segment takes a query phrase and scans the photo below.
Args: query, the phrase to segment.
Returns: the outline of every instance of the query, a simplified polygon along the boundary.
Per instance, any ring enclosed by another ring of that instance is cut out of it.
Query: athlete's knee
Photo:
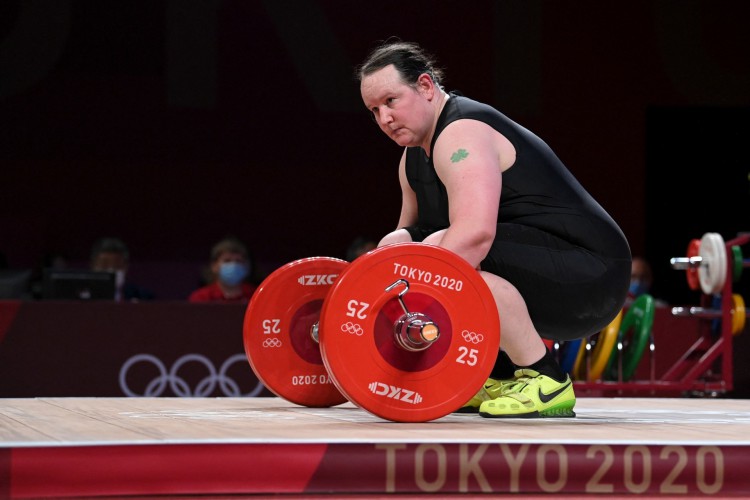
[[[497,299],[499,295],[504,295],[510,293],[521,296],[516,288],[509,282],[505,279],[495,274],[486,271],[478,270],[479,273],[490,289],[493,295]]]
[[[434,246],[439,246],[447,229],[443,229],[435,232],[426,237],[423,242],[427,244],[436,245]]]
[[[398,229],[386,235],[379,241],[378,246],[379,247],[390,244],[400,243],[411,242],[413,241],[409,232],[405,229]]]

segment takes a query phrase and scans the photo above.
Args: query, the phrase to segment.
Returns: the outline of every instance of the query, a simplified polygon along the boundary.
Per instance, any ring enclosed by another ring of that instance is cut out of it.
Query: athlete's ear
[[[416,86],[419,92],[426,96],[429,100],[433,97],[435,92],[435,84],[431,76],[427,73],[421,73],[416,82]]]

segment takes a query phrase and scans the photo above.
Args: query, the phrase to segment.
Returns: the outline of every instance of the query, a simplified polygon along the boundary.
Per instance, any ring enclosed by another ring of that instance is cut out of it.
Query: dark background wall
[[[94,239],[104,235],[120,236],[131,246],[134,276],[163,298],[183,298],[197,282],[211,244],[230,233],[249,243],[262,275],[291,260],[314,255],[342,256],[350,240],[361,233],[377,238],[395,227],[400,202],[396,171],[400,150],[376,129],[364,111],[351,70],[377,41],[392,35],[419,42],[436,54],[447,71],[447,87],[492,104],[543,137],[621,225],[636,252],[654,260],[664,297],[683,299],[684,279],[667,265],[669,256],[683,255],[690,239],[718,230],[727,238],[750,228],[747,221],[749,193],[747,147],[750,95],[749,1],[443,1],[381,2],[247,0],[181,1],[19,0],[0,3],[0,248],[12,267],[36,267],[45,253],[62,253],[75,262],[85,262]]]

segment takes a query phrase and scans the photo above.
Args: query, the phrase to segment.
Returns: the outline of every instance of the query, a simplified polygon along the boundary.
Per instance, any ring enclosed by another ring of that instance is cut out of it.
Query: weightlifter
[[[443,73],[433,57],[416,43],[390,40],[375,48],[357,69],[362,99],[383,132],[404,149],[398,172],[403,197],[397,229],[381,239],[378,245],[413,241],[445,247],[475,266],[492,291],[501,319],[501,353],[483,389],[458,411],[479,413],[482,417],[574,417],[575,395],[570,377],[564,373],[542,339],[573,340],[598,332],[612,321],[624,305],[630,282],[631,256],[628,241],[615,221],[575,178],[545,142],[492,107],[443,88]]]

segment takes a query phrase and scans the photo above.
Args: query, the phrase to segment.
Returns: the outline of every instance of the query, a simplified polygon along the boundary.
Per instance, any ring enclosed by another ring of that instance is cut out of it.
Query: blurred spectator
[[[96,241],[92,247],[90,259],[90,269],[96,271],[107,271],[115,273],[115,301],[129,301],[150,300],[154,299],[154,293],[128,281],[127,276],[130,260],[129,250],[123,241],[117,238],[105,237]]]
[[[648,261],[644,258],[637,256],[632,257],[631,279],[628,297],[633,299],[645,293],[649,293],[653,282],[653,276],[651,267]]]
[[[636,298],[641,295],[646,294],[651,294],[657,306],[665,306],[668,304],[663,300],[653,296],[652,287],[653,289],[653,275],[652,268],[648,260],[640,256],[633,256],[632,261],[630,286],[625,304],[630,304]]]
[[[248,302],[257,287],[247,281],[252,265],[247,247],[236,238],[230,237],[217,242],[212,248],[210,255],[210,278],[208,284],[192,292],[188,298],[188,302]]]
[[[64,269],[68,268],[68,260],[66,256],[60,253],[46,253],[42,259],[42,268],[59,269]]]
[[[377,247],[377,243],[374,241],[366,237],[361,236],[354,239],[351,243],[347,249],[346,254],[345,260],[351,262],[360,256]]]

